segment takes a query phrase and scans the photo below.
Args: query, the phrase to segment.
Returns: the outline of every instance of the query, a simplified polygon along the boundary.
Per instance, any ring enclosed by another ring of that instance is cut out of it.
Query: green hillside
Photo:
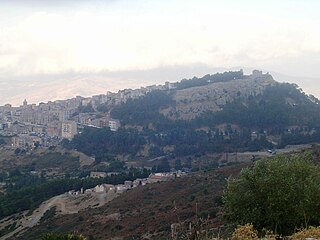
[[[240,71],[214,75],[207,75],[202,78],[195,78],[179,82],[176,89],[153,91],[142,97],[135,99],[130,99],[124,103],[113,107],[110,113],[112,118],[119,119],[122,125],[121,129],[116,132],[112,132],[107,129],[98,129],[86,128],[81,135],[76,136],[71,143],[66,143],[65,146],[76,148],[89,155],[95,155],[99,161],[111,159],[117,155],[125,155],[133,157],[154,157],[172,154],[179,156],[213,153],[251,151],[284,147],[289,144],[298,144],[320,142],[320,109],[319,100],[306,94],[294,84],[284,83],[278,83],[268,74],[261,74],[256,77],[246,76]],[[191,112],[190,119],[185,119],[179,116],[179,109],[186,109],[185,113]],[[205,89],[224,90],[217,94],[218,100],[214,100],[214,94]],[[208,106],[195,114],[194,110],[195,106],[199,108],[199,100],[201,105]],[[180,96],[187,93],[193,94],[182,100]],[[207,110],[213,104],[217,105],[216,110]],[[209,99],[204,100],[203,93]],[[249,89],[239,89],[243,86]]]

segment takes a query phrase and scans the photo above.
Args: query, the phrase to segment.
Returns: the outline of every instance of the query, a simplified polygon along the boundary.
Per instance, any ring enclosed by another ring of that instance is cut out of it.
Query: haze
[[[320,86],[318,82],[320,78],[320,18],[318,13],[320,2],[315,0],[251,1],[238,1],[234,0],[220,1],[180,1],[176,0],[150,1],[143,0],[131,1],[119,0],[101,1],[97,0],[89,1],[37,1],[33,0],[27,1],[9,0],[0,2],[0,104],[11,103],[18,106],[26,97],[29,102],[36,102],[68,98],[78,95],[88,96],[129,87],[138,87],[168,81],[174,81],[224,70],[243,68],[247,72],[253,69],[259,69],[273,73],[276,80],[294,82],[298,84],[308,93],[320,97]]]

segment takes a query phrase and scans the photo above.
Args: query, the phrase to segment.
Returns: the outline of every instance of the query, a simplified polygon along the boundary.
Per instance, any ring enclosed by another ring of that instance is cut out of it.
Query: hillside
[[[89,155],[95,155],[99,161],[113,158],[136,159],[151,158],[173,154],[179,157],[200,154],[252,151],[280,148],[290,145],[320,142],[320,107],[319,100],[306,94],[296,84],[280,83],[275,81],[271,75],[255,70],[252,75],[245,75],[241,71],[229,72],[185,80],[172,84],[168,84],[168,90],[155,90],[137,98],[130,98],[124,103],[116,105],[99,106],[99,109],[106,109],[110,114],[112,118],[119,119],[122,127],[116,132],[111,132],[105,129],[85,129],[81,135],[76,136],[72,142],[64,145],[67,147],[79,149]]]
[[[243,168],[251,167],[253,163],[251,161],[246,163],[238,163],[231,166],[192,173],[180,178],[167,182],[155,183],[141,186],[124,193],[105,205],[97,208],[87,208],[75,214],[62,215],[66,213],[53,210],[43,218],[39,225],[32,227],[21,235],[13,237],[12,239],[22,240],[27,239],[39,239],[44,234],[48,232],[79,232],[91,240],[114,239],[169,239],[171,235],[172,224],[180,223],[182,227],[177,229],[180,238],[185,233],[191,224],[192,229],[205,230],[210,234],[223,236],[233,229],[228,229],[223,215],[223,202],[221,197],[226,187],[227,180],[229,176],[237,176]],[[295,155],[307,152],[313,156],[313,161],[318,165],[320,161],[320,145],[306,149],[302,149],[295,153],[285,153]]]
[[[252,75],[242,75],[237,72],[232,72],[228,78],[220,79],[215,81],[206,76],[202,78],[195,78],[188,80],[183,80],[176,84],[176,88],[166,91],[152,92],[145,96],[138,99],[130,99],[125,103],[113,107],[111,111],[111,116],[121,119],[122,124],[145,125],[161,117],[175,121],[182,120],[189,122],[188,120],[197,119],[209,114],[218,116],[229,111],[230,106],[234,105],[243,107],[255,114],[257,109],[253,108],[252,103],[256,104],[255,108],[265,109],[265,107],[269,107],[268,103],[273,105],[274,111],[280,108],[284,115],[289,110],[289,118],[302,119],[301,124],[309,124],[304,114],[300,112],[302,108],[307,107],[313,115],[307,117],[319,116],[319,100],[311,96],[306,95],[298,86],[294,84],[282,83],[276,82],[270,74],[262,74],[262,72],[255,70]],[[234,120],[227,117],[219,121],[222,123],[238,123]],[[268,116],[269,112],[257,112],[262,117]],[[141,120],[142,114],[146,114],[149,118],[143,122]],[[283,124],[288,126],[292,124],[289,120]],[[254,127],[263,127],[257,122]],[[160,112],[160,117],[156,114]],[[152,112],[153,116],[149,116]],[[311,119],[309,122],[315,120]]]
[[[41,224],[29,230],[21,237],[16,239],[36,239],[46,232],[55,232],[76,231],[88,237],[88,239],[111,239],[116,236],[119,239],[161,239],[162,236],[166,240],[171,234],[171,224],[180,222],[187,223],[190,221],[195,223],[197,219],[210,217],[210,228],[214,228],[217,232],[223,225],[221,217],[221,209],[222,205],[221,196],[228,175],[237,173],[243,165],[231,167],[224,169],[211,171],[206,173],[196,173],[182,178],[178,178],[171,182],[157,183],[139,187],[123,194],[106,205],[96,209],[88,209],[75,214],[57,216],[56,218],[48,219]]]
[[[61,231],[78,231],[93,239],[103,239],[120,236],[130,240],[129,236],[142,236],[147,239],[170,235],[170,225],[179,221],[193,221],[199,217],[214,216],[209,225],[214,229],[221,225],[220,211],[221,205],[220,197],[227,177],[232,173],[237,174],[242,166],[262,157],[269,157],[276,153],[286,152],[286,145],[320,143],[320,109],[319,100],[306,94],[296,84],[280,83],[276,82],[271,75],[256,71],[247,76],[241,71],[220,73],[163,85],[140,95],[134,95],[129,91],[119,92],[119,96],[123,95],[120,101],[108,101],[104,104],[95,105],[93,100],[87,101],[87,105],[80,105],[72,118],[91,116],[93,120],[109,118],[121,121],[121,127],[113,131],[107,127],[83,124],[81,130],[71,141],[64,139],[59,146],[52,146],[45,148],[36,147],[29,152],[22,149],[9,149],[4,146],[0,164],[3,170],[0,175],[1,179],[6,185],[1,196],[0,217],[13,219],[20,218],[24,211],[29,210],[29,214],[46,200],[52,199],[56,203],[55,197],[62,201],[59,196],[69,190],[92,188],[98,184],[105,183],[119,184],[125,181],[147,176],[152,172],[169,172],[174,170],[193,171],[187,177],[168,182],[139,187],[122,195],[101,208],[83,209],[93,204],[99,204],[101,199],[84,199],[80,213],[52,218],[59,210],[76,207],[64,203],[53,209],[45,205],[42,223],[27,233],[28,239],[33,239],[41,233],[54,230]],[[102,179],[86,178],[91,171],[114,172],[120,173]],[[7,225],[0,230],[3,235],[19,227],[18,223]],[[21,221],[28,224],[28,217],[24,216]],[[68,202],[68,198],[63,198],[63,202]],[[197,171],[206,169],[210,172]]]
[[[217,82],[206,85],[205,86],[193,87],[176,91],[172,95],[175,105],[161,111],[166,117],[177,116],[177,119],[182,119],[184,120],[193,119],[200,116],[206,112],[217,112],[223,110],[223,108],[227,103],[231,103],[240,98],[247,98],[251,96],[263,95],[264,91],[269,87],[275,86],[277,82],[273,80],[272,76],[268,74],[262,75],[258,74],[238,79],[237,78],[224,82]]]

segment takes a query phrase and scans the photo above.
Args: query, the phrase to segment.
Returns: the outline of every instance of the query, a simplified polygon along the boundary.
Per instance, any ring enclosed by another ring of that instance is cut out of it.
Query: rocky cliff
[[[166,117],[186,120],[195,118],[203,113],[208,111],[215,112],[222,110],[225,104],[235,101],[241,97],[245,97],[246,98],[252,96],[262,95],[266,88],[278,84],[270,74],[263,74],[258,71],[254,71],[252,75],[247,76],[242,79],[235,79],[231,81],[213,83],[203,86],[196,87],[179,90],[173,93],[173,98],[176,102],[175,106],[171,106],[161,111]]]

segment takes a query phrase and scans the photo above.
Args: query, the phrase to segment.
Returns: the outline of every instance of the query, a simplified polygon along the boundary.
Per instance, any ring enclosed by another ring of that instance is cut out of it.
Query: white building
[[[77,133],[77,123],[73,121],[64,121],[62,122],[61,131],[61,136],[64,138],[71,140]]]
[[[119,129],[120,125],[120,121],[118,120],[109,120],[109,127],[111,131],[117,131]]]
[[[94,192],[101,193],[102,192],[106,192],[106,190],[104,186],[102,185],[98,185],[94,188]]]
[[[107,175],[107,173],[105,172],[90,172],[90,177],[95,178],[105,178]]]

